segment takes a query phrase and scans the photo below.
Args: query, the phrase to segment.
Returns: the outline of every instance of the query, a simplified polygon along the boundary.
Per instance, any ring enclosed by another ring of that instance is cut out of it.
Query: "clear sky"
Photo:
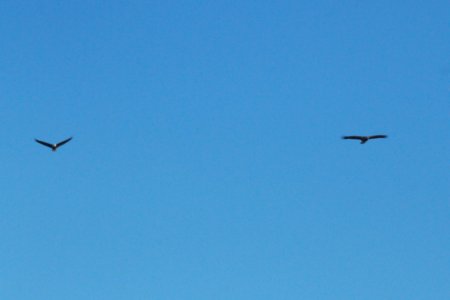
[[[251,299],[371,299],[450,299],[450,98],[450,1],[11,1],[0,1],[0,117],[1,121],[0,298],[17,300],[130,299],[246,300]],[[389,134],[389,139],[370,141],[365,145],[340,139],[345,134]],[[34,137],[54,143],[73,135],[75,139],[54,153],[33,141]]]

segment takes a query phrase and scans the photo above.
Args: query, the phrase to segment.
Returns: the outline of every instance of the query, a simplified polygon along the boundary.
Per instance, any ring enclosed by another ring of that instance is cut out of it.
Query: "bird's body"
[[[53,153],[55,151],[61,146],[65,144],[71,140],[72,140],[72,137],[71,137],[67,139],[58,143],[54,144],[53,144],[43,141],[36,139],[35,140],[36,142],[40,144],[48,147],[52,149]]]
[[[373,135],[371,136],[344,136],[341,138],[345,139],[349,139],[360,140],[360,144],[364,144],[365,143],[369,140],[372,139],[387,138],[387,135]]]

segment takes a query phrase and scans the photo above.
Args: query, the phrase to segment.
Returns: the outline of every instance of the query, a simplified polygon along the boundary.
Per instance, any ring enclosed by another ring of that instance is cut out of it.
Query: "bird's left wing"
[[[73,137],[71,137],[67,139],[56,144],[56,147],[59,147],[65,144],[71,140],[72,140]]]
[[[372,135],[374,136],[369,136],[369,139],[374,139],[383,138],[387,138],[387,135]]]

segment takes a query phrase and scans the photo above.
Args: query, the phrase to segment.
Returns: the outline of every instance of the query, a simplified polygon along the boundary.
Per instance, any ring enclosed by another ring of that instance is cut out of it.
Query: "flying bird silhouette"
[[[59,147],[65,144],[71,140],[72,140],[73,137],[71,137],[67,139],[56,144],[51,144],[41,140],[35,139],[36,142],[40,144],[48,147],[52,149],[52,151],[56,151]]]
[[[365,143],[369,140],[372,139],[387,138],[387,135],[374,135],[370,136],[343,136],[342,139],[349,139],[360,140],[360,144],[364,144]]]

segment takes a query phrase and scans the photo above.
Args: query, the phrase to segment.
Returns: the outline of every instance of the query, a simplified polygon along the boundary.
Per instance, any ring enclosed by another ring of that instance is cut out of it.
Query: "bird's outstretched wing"
[[[372,135],[374,136],[370,136],[367,138],[371,139],[386,138],[387,138],[387,135]]]
[[[36,139],[35,140],[36,142],[43,145],[53,149],[53,145],[44,141],[43,141]]]
[[[56,148],[57,148],[65,144],[71,140],[72,140],[73,137],[71,137],[67,139],[56,144]]]
[[[361,136],[343,136],[342,139],[349,139],[358,140],[362,140],[365,138]]]

